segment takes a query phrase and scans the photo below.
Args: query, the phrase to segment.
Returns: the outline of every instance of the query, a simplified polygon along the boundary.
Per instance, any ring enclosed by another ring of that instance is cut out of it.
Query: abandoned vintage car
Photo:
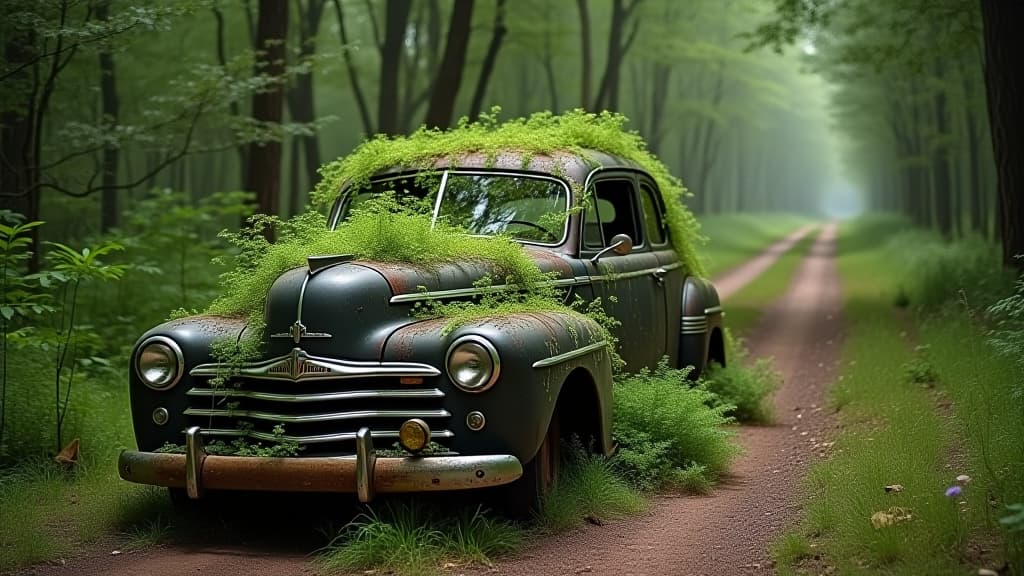
[[[167,322],[142,335],[131,357],[131,405],[138,450],[122,452],[119,462],[120,477],[133,482],[171,487],[173,496],[199,498],[207,491],[232,490],[351,492],[366,503],[379,493],[442,491],[502,486],[504,501],[535,508],[558,474],[559,440],[575,435],[598,451],[611,452],[612,360],[606,341],[593,338],[599,332],[581,315],[533,312],[476,319],[446,331],[444,318],[426,319],[411,313],[416,302],[472,298],[508,286],[479,284],[488,266],[470,262],[432,267],[358,260],[349,255],[310,255],[306,266],[280,274],[266,296],[261,360],[233,367],[229,386],[211,386],[211,380],[224,369],[210,352],[213,341],[245,337],[245,319],[200,315]],[[721,306],[713,285],[689,273],[671,241],[664,201],[655,179],[633,161],[590,150],[531,155],[524,160],[522,153],[450,156],[430,167],[432,178],[420,178],[423,168],[398,167],[375,174],[368,186],[343,188],[330,213],[328,226],[342,226],[352,208],[368,196],[387,190],[430,198],[433,219],[444,219],[477,235],[506,235],[519,242],[566,300],[600,301],[606,313],[622,323],[613,330],[628,371],[654,366],[665,356],[673,366],[694,366],[696,375],[712,360],[725,364]],[[295,458],[221,455],[204,447],[234,439],[292,443],[301,449]],[[168,443],[180,450],[160,451]]]

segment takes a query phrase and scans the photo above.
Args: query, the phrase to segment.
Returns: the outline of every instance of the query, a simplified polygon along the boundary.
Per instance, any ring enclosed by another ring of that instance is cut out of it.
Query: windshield
[[[515,175],[479,173],[450,173],[447,178],[441,200],[435,212],[435,218],[444,218],[451,224],[459,226],[477,234],[493,235],[504,234],[523,241],[551,244],[559,243],[564,236],[568,199],[566,187],[558,180]]]
[[[441,180],[441,201],[433,200],[432,213],[434,221],[442,219],[448,223],[465,229],[472,234],[489,235],[503,234],[520,241],[544,244],[559,244],[565,235],[569,200],[567,186],[554,178],[498,173],[481,173],[449,172]],[[401,197],[428,201],[438,188],[437,184],[419,182],[413,177],[406,176],[372,183],[369,188],[350,192],[341,201],[338,221],[343,221],[352,208],[371,196],[387,191],[393,191]]]

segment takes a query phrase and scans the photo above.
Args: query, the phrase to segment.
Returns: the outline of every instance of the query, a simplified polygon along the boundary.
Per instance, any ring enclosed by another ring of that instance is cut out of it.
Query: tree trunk
[[[588,0],[577,0],[577,4],[579,16],[581,32],[581,53],[582,57],[581,68],[581,100],[580,106],[585,109],[589,106],[591,99],[590,93],[592,69],[591,30]]]
[[[312,71],[296,75],[295,84],[289,94],[289,110],[293,121],[306,124],[311,123],[315,120],[314,87],[314,79]],[[316,50],[315,41],[326,0],[308,0],[303,14],[301,2],[297,4],[300,10],[299,29],[299,38],[300,44],[298,54],[300,62],[312,57]],[[310,188],[317,182],[319,169],[321,162],[318,134],[314,134],[294,136],[300,141],[305,162],[306,183]],[[299,197],[299,190],[290,190],[290,198],[297,202]],[[289,205],[289,209],[292,214],[297,213],[297,203]],[[293,157],[293,161],[297,162],[297,158]]]
[[[218,62],[222,69],[227,69],[227,61],[225,45],[226,41],[225,34],[225,20],[222,12],[216,6],[212,9],[216,20],[216,30],[215,39]],[[245,186],[248,173],[248,149],[243,143],[236,147],[238,159],[239,186]],[[231,115],[236,117],[241,115],[239,104],[237,100],[232,99],[229,104],[229,108]],[[252,20],[247,3],[245,7],[247,22]],[[252,41],[252,26],[250,21],[250,35],[251,45],[255,47],[254,41]]]
[[[624,4],[625,0],[613,0],[612,15],[605,69],[594,104],[594,109],[599,110],[603,108],[618,110],[618,101],[621,64],[632,43],[638,34],[639,19],[634,18],[632,28],[628,36],[623,40],[624,33],[632,12],[642,0],[634,0],[628,5]]]
[[[105,146],[102,152],[101,169],[101,177],[103,189],[101,193],[101,231],[105,233],[119,224],[118,192],[115,188],[119,169],[119,149],[115,146]],[[119,100],[117,88],[113,53],[103,50],[98,53],[100,75],[101,113],[103,123],[115,127],[119,120]],[[97,19],[104,21],[109,19],[110,1],[103,1],[95,6]]]
[[[953,193],[951,183],[949,161],[949,147],[945,140],[949,127],[947,115],[947,97],[942,82],[945,72],[941,61],[936,60],[934,66],[935,79],[939,84],[935,91],[933,99],[933,109],[936,133],[940,141],[935,147],[932,159],[932,170],[936,223],[943,236],[950,239],[953,234],[952,197]]]
[[[360,83],[358,74],[352,57],[347,34],[343,9],[340,0],[333,0],[339,28],[339,35],[343,50],[342,54],[346,70],[366,136],[374,134],[374,129],[367,102]]]
[[[446,128],[450,126],[465,64],[470,33],[474,0],[455,0],[450,22],[446,44],[440,67],[434,82],[433,90],[425,121],[428,127]]]
[[[507,31],[505,20],[506,0],[497,0],[493,33],[481,69],[472,100],[469,117],[472,121],[479,117],[491,75],[492,75],[497,57]]]
[[[1024,100],[1024,88],[1019,72],[1021,55],[1024,51],[1024,35],[1020,32],[1024,24],[1024,3],[995,0],[980,0],[984,31],[985,70],[986,90],[994,156],[996,164],[1000,231],[1002,240],[1004,265],[1024,270],[1024,259],[1016,259],[1017,255],[1024,254],[1024,194],[1020,191],[1024,183],[1024,112],[1019,104]]]
[[[282,119],[285,86],[281,78],[285,70],[286,46],[288,17],[288,4],[277,0],[260,0],[257,27],[257,44],[259,48],[255,70],[256,74],[263,74],[276,79],[268,88],[253,95],[252,104],[252,115],[255,120],[262,123],[280,123]],[[255,192],[259,212],[274,215],[279,213],[281,174],[281,141],[269,141],[251,143],[249,151],[249,162],[246,189]]]
[[[386,18],[384,42],[380,48],[381,57],[380,88],[378,96],[378,132],[385,134],[398,134],[398,110],[399,94],[398,77],[412,0],[389,0],[386,4]]]

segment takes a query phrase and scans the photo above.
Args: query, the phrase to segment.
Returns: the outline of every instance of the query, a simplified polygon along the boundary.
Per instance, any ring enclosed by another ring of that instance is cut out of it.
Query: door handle
[[[659,286],[663,285],[664,280],[664,276],[667,274],[667,270],[660,267],[650,273],[654,278]]]

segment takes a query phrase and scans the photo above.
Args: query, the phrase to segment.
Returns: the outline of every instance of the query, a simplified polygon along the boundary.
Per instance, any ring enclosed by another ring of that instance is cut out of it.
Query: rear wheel
[[[506,487],[501,495],[501,506],[509,516],[522,518],[541,512],[545,499],[557,484],[560,470],[561,458],[561,442],[559,422],[557,412],[553,417],[543,441],[534,458],[524,465],[523,474],[518,480]]]

